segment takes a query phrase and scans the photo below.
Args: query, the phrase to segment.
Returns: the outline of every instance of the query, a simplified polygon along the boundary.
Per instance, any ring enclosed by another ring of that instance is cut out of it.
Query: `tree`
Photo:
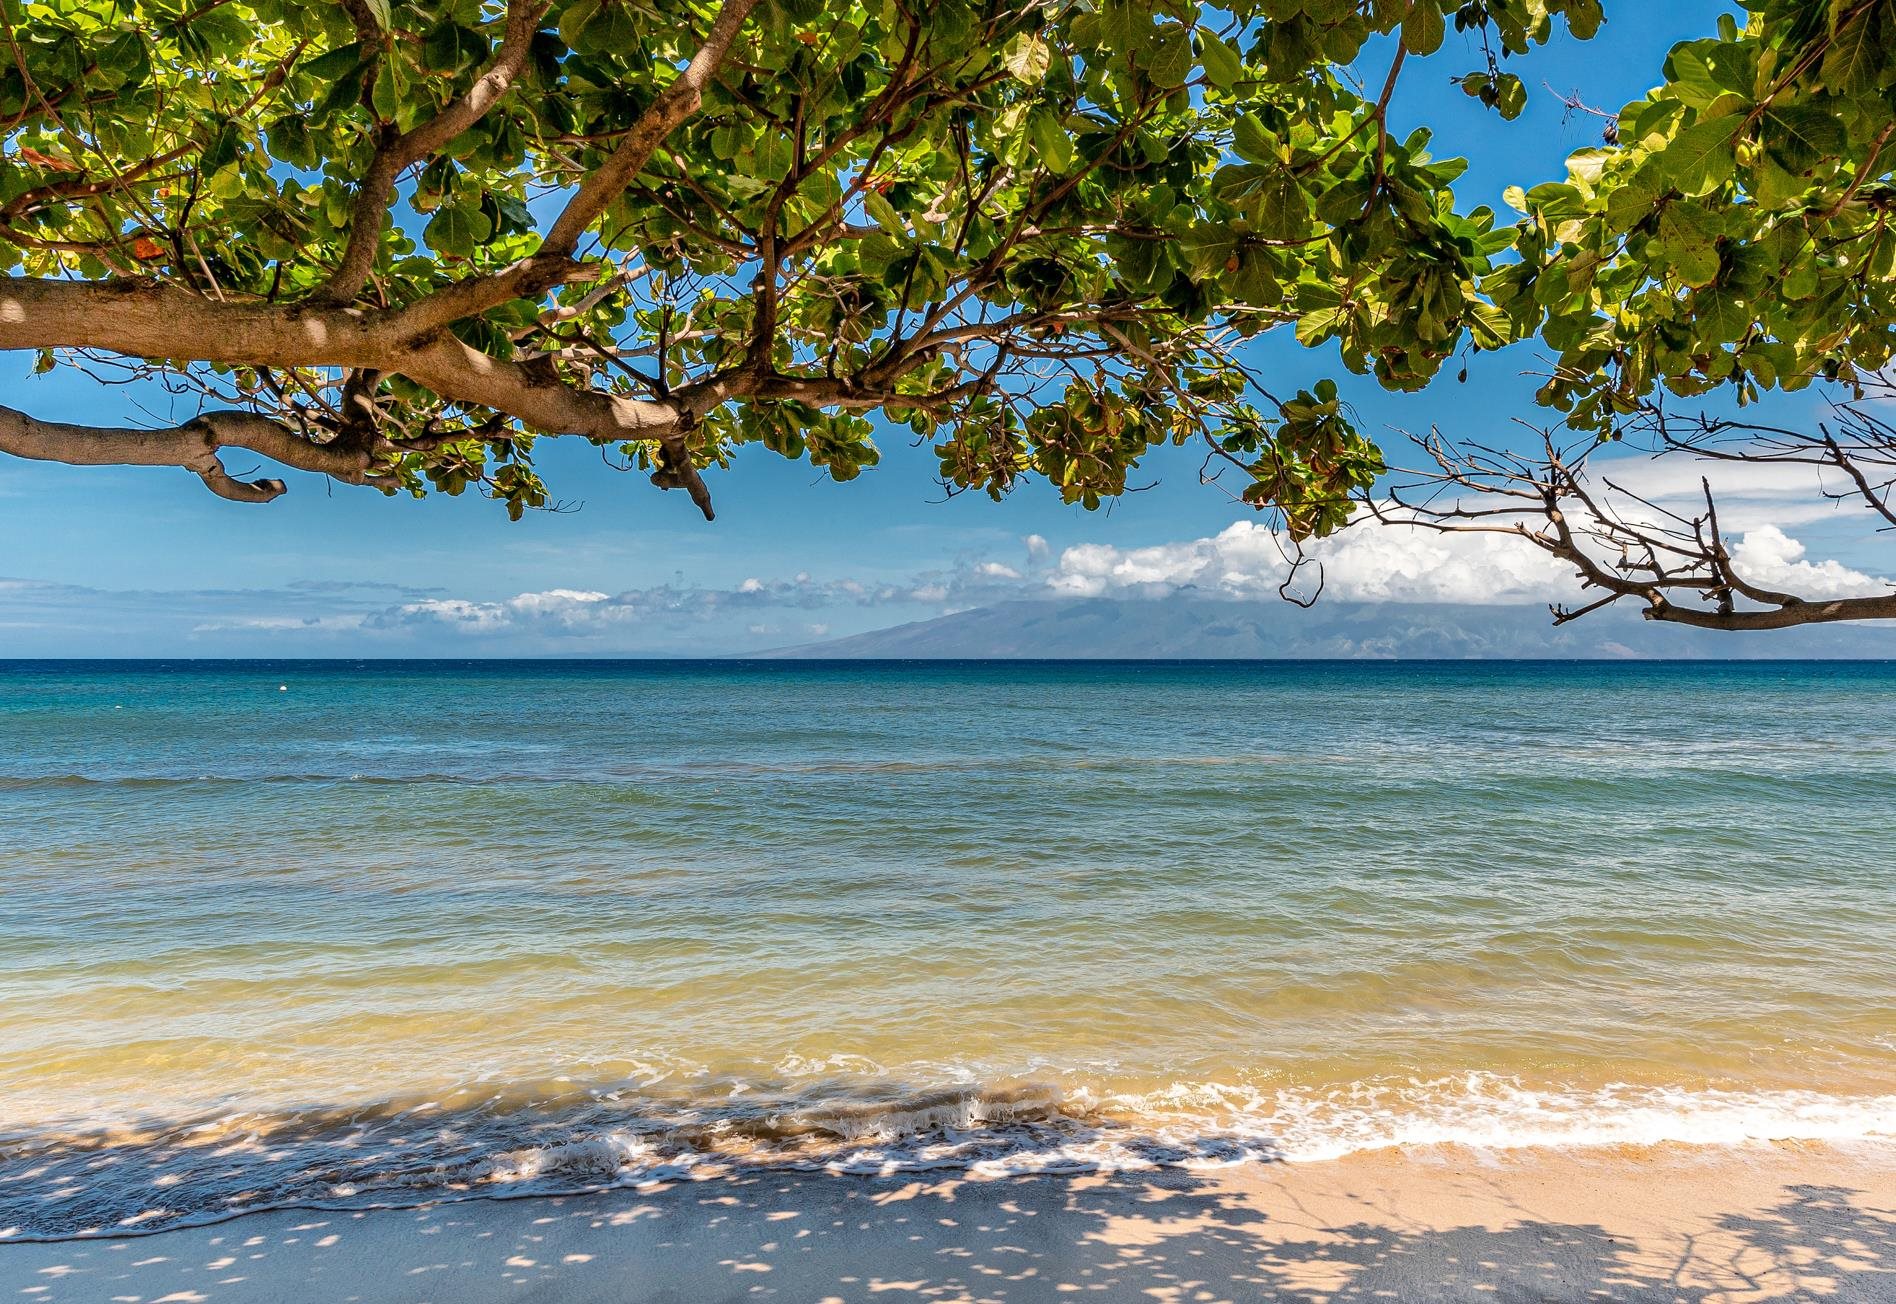
[[[0,346],[72,358],[106,378],[153,376],[203,399],[203,413],[171,430],[81,429],[4,415],[0,450],[71,462],[187,465],[224,497],[261,502],[284,492],[281,480],[235,481],[217,455],[226,447],[395,493],[480,486],[518,512],[547,500],[531,461],[536,436],[573,434],[622,453],[711,508],[701,472],[754,442],[849,479],[875,460],[869,412],[935,440],[946,482],[998,494],[1036,472],[1088,507],[1123,490],[1128,469],[1153,444],[1207,437],[1302,534],[1333,529],[1382,464],[1326,387],[1276,401],[1247,375],[1236,346],[1264,330],[1291,323],[1309,342],[1344,337],[1350,359],[1400,388],[1423,385],[1479,318],[1477,281],[1513,240],[1484,209],[1459,214],[1449,188],[1461,165],[1430,159],[1426,132],[1393,138],[1384,111],[1407,54],[1437,48],[1451,19],[1506,55],[1548,37],[1558,15],[1583,36],[1599,23],[1598,1],[1276,0],[1211,12],[1174,0],[1072,4],[633,0],[358,0],[331,7],[258,0],[3,0],[10,66],[0,65],[6,156],[0,219],[0,281]],[[1377,33],[1400,32],[1379,95],[1359,93],[1343,70]],[[1520,83],[1495,72],[1496,103],[1510,112]]]
[[[1199,440],[1297,540],[1339,529],[1388,469],[1329,381],[1279,397],[1245,365],[1245,342],[1280,327],[1398,391],[1422,388],[1458,353],[1538,338],[1561,355],[1543,399],[1577,429],[1608,438],[1662,386],[1680,394],[1847,382],[1887,361],[1891,345],[1887,164],[1896,0],[1760,0],[1748,24],[1674,50],[1661,89],[1620,116],[1620,139],[1575,157],[1569,181],[1516,194],[1518,223],[1455,202],[1460,161],[1431,157],[1429,132],[1393,133],[1387,110],[1404,68],[1463,29],[1484,56],[1460,86],[1508,119],[1527,93],[1506,64],[1562,27],[1585,39],[1602,23],[1600,0],[1256,0],[1208,10],[1182,0],[1031,3],[778,0],[346,0],[339,8],[254,0],[0,0],[10,58],[0,68],[0,343],[113,380],[154,376],[199,405],[191,421],[153,430],[61,426],[0,408],[0,451],[61,462],[183,465],[228,499],[270,501],[285,484],[228,475],[221,448],[394,493],[480,489],[518,515],[549,500],[532,462],[537,437],[577,435],[712,507],[703,474],[754,442],[848,480],[876,460],[871,413],[934,442],[945,484],[998,496],[1035,474],[1088,508],[1124,490],[1128,471],[1153,446]],[[1379,61],[1364,85],[1350,70],[1369,50]]]

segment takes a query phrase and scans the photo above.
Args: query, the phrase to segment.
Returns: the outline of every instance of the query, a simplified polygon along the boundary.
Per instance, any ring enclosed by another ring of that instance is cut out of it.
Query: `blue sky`
[[[612,473],[587,446],[544,441],[539,463],[554,493],[579,509],[510,523],[496,504],[476,499],[394,500],[290,472],[291,493],[265,507],[222,502],[182,470],[73,468],[0,459],[0,655],[453,655],[742,651],[797,643],[920,618],[999,597],[1177,582],[1266,552],[1246,510],[1196,480],[1201,457],[1188,449],[1156,451],[1138,481],[1151,486],[1095,514],[1063,506],[1045,485],[1027,484],[1000,506],[974,493],[947,502],[933,479],[933,456],[898,432],[882,439],[883,465],[847,486],[756,448],[711,482],[720,518],[706,525],[683,495],[656,492],[640,476]],[[1609,0],[1607,28],[1590,44],[1563,41],[1517,66],[1532,92],[1524,118],[1504,125],[1447,82],[1480,56],[1454,33],[1442,53],[1406,70],[1395,104],[1397,119],[1436,126],[1437,153],[1468,156],[1463,199],[1500,208],[1503,188],[1559,176],[1565,153],[1598,140],[1598,122],[1566,112],[1547,86],[1613,108],[1652,85],[1671,42],[1710,32],[1723,5],[1694,0],[1639,5]],[[1302,350],[1285,336],[1260,343],[1257,356],[1282,391],[1335,375],[1369,428],[1443,429],[1505,441],[1513,415],[1532,416],[1532,350],[1476,359],[1465,386],[1449,375],[1423,395],[1391,396],[1343,371],[1331,352]],[[32,378],[29,355],[0,355],[3,401],[45,418],[112,423],[190,416],[151,394],[106,389],[67,369]],[[1866,524],[1836,519],[1777,522],[1819,556],[1872,564]],[[1352,554],[1344,584],[1374,596],[1373,569],[1392,555],[1385,545]],[[1457,597],[1463,590],[1418,575],[1394,596]],[[1742,521],[1769,527],[1782,486],[1768,486]],[[1371,49],[1365,75],[1379,78],[1387,55]],[[1448,563],[1410,557],[1414,572]]]

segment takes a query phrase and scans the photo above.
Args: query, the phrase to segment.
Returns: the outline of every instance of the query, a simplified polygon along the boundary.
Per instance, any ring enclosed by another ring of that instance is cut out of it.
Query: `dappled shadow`
[[[1843,1299],[1896,1298],[1896,1220],[1886,1210],[1882,1216],[1865,1216],[1856,1203],[1861,1192],[1841,1186],[1799,1184],[1785,1188],[1785,1199],[1763,1216],[1725,1215],[1718,1226],[1741,1242],[1747,1254],[1729,1263],[1731,1272],[1775,1271],[1794,1274],[1811,1284],[1810,1290]]]
[[[1087,1178],[848,1178],[765,1171],[602,1195],[448,1204],[402,1211],[253,1214],[222,1225],[141,1238],[0,1247],[0,1296],[49,1301],[170,1300],[217,1304],[270,1300],[482,1301],[825,1301],[954,1300],[1020,1304],[1069,1299],[1327,1304],[1379,1301],[1666,1301],[1688,1304],[1823,1300],[1854,1304],[1896,1299],[1896,1217],[1866,1192],[1839,1186],[1784,1186],[1740,1214],[1711,1215],[1650,1236],[1527,1213],[1496,1188],[1486,1217],[1415,1220],[1371,1190],[1352,1191],[1320,1166],[1275,1165],[1268,1184],[1173,1170]],[[1494,1179],[1424,1166],[1417,1181],[1465,1196]],[[1668,1180],[1663,1164],[1641,1174],[1634,1164],[1632,1190]]]
[[[0,1246],[13,1242],[158,1232],[271,1209],[345,1209],[461,1198],[564,1194],[785,1168],[865,1175],[974,1168],[987,1176],[1104,1166],[1166,1168],[1279,1159],[1280,1151],[1270,1139],[1205,1130],[1165,1135],[1065,1105],[1056,1089],[1037,1085],[922,1087],[891,1080],[833,1079],[779,1083],[702,1078],[664,1092],[633,1084],[584,1085],[562,1079],[504,1093],[476,1086],[438,1097],[393,1098],[360,1106],[313,1106],[281,1112],[244,1111],[91,1130],[30,1129],[0,1134]]]

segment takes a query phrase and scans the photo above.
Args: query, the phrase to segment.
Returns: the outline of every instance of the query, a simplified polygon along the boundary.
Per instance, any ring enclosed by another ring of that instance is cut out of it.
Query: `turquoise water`
[[[16,1237],[167,1225],[280,1202],[370,1203],[714,1174],[734,1164],[1014,1169],[1315,1159],[1389,1145],[1739,1144],[1781,1137],[1896,1143],[1896,666],[1881,664],[916,664],[316,663],[0,663],[0,1234]]]

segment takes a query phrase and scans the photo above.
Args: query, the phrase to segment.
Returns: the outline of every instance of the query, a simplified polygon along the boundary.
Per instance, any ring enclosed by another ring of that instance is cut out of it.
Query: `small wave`
[[[607,784],[685,778],[922,774],[965,771],[1024,772],[1040,773],[1052,768],[1133,772],[1147,769],[1273,765],[1287,763],[1284,756],[1259,754],[1128,757],[985,757],[932,760],[822,760],[766,762],[731,760],[658,763],[598,770],[373,772],[349,771],[104,775],[78,773],[0,774],[0,792],[102,787],[135,790],[211,785],[245,785],[354,784],[376,786],[437,785],[568,785]],[[1301,758],[1316,763],[1330,763],[1347,757]]]
[[[42,775],[0,775],[0,791],[30,791],[74,788],[165,789],[198,786],[332,784],[356,784],[374,786],[524,784],[556,784],[576,782],[574,777],[524,773],[466,774],[439,772],[400,774],[307,772],[291,773],[98,776],[73,773]]]
[[[1896,1141],[1896,1095],[1838,1095],[1807,1091],[1749,1091],[1620,1084],[1585,1089],[1536,1087],[1510,1077],[1478,1072],[1445,1079],[1365,1083],[1324,1090],[1265,1091],[1217,1084],[1181,1084],[1153,1094],[1105,1097],[1100,1109],[1151,1119],[1164,1128],[1209,1118],[1238,1135],[1273,1138],[1288,1161],[1320,1161],[1378,1149],[1455,1145],[1483,1149],[1649,1146],[1671,1144],[1720,1146],[1772,1141]]]
[[[274,1117],[239,1114],[178,1126],[85,1135],[0,1137],[0,1241],[122,1236],[220,1220],[263,1209],[401,1207],[458,1199],[564,1194],[713,1178],[759,1168],[878,1175],[950,1169],[985,1176],[1218,1167],[1261,1162],[1318,1162],[1375,1149],[1452,1146],[1480,1149],[1741,1145],[1783,1141],[1896,1144],[1896,1095],[1845,1096],[1796,1091],[1754,1092],[1615,1085],[1586,1089],[1537,1088],[1487,1073],[1449,1079],[1369,1082],[1331,1088],[1268,1090],[1211,1083],[1179,1084],[1154,1092],[1097,1095],[1043,1085],[971,1086],[867,1098],[828,1086],[798,1095],[738,1092],[715,1098],[581,1090],[534,1108],[441,1109],[434,1101],[391,1102],[360,1111],[311,1111]]]

